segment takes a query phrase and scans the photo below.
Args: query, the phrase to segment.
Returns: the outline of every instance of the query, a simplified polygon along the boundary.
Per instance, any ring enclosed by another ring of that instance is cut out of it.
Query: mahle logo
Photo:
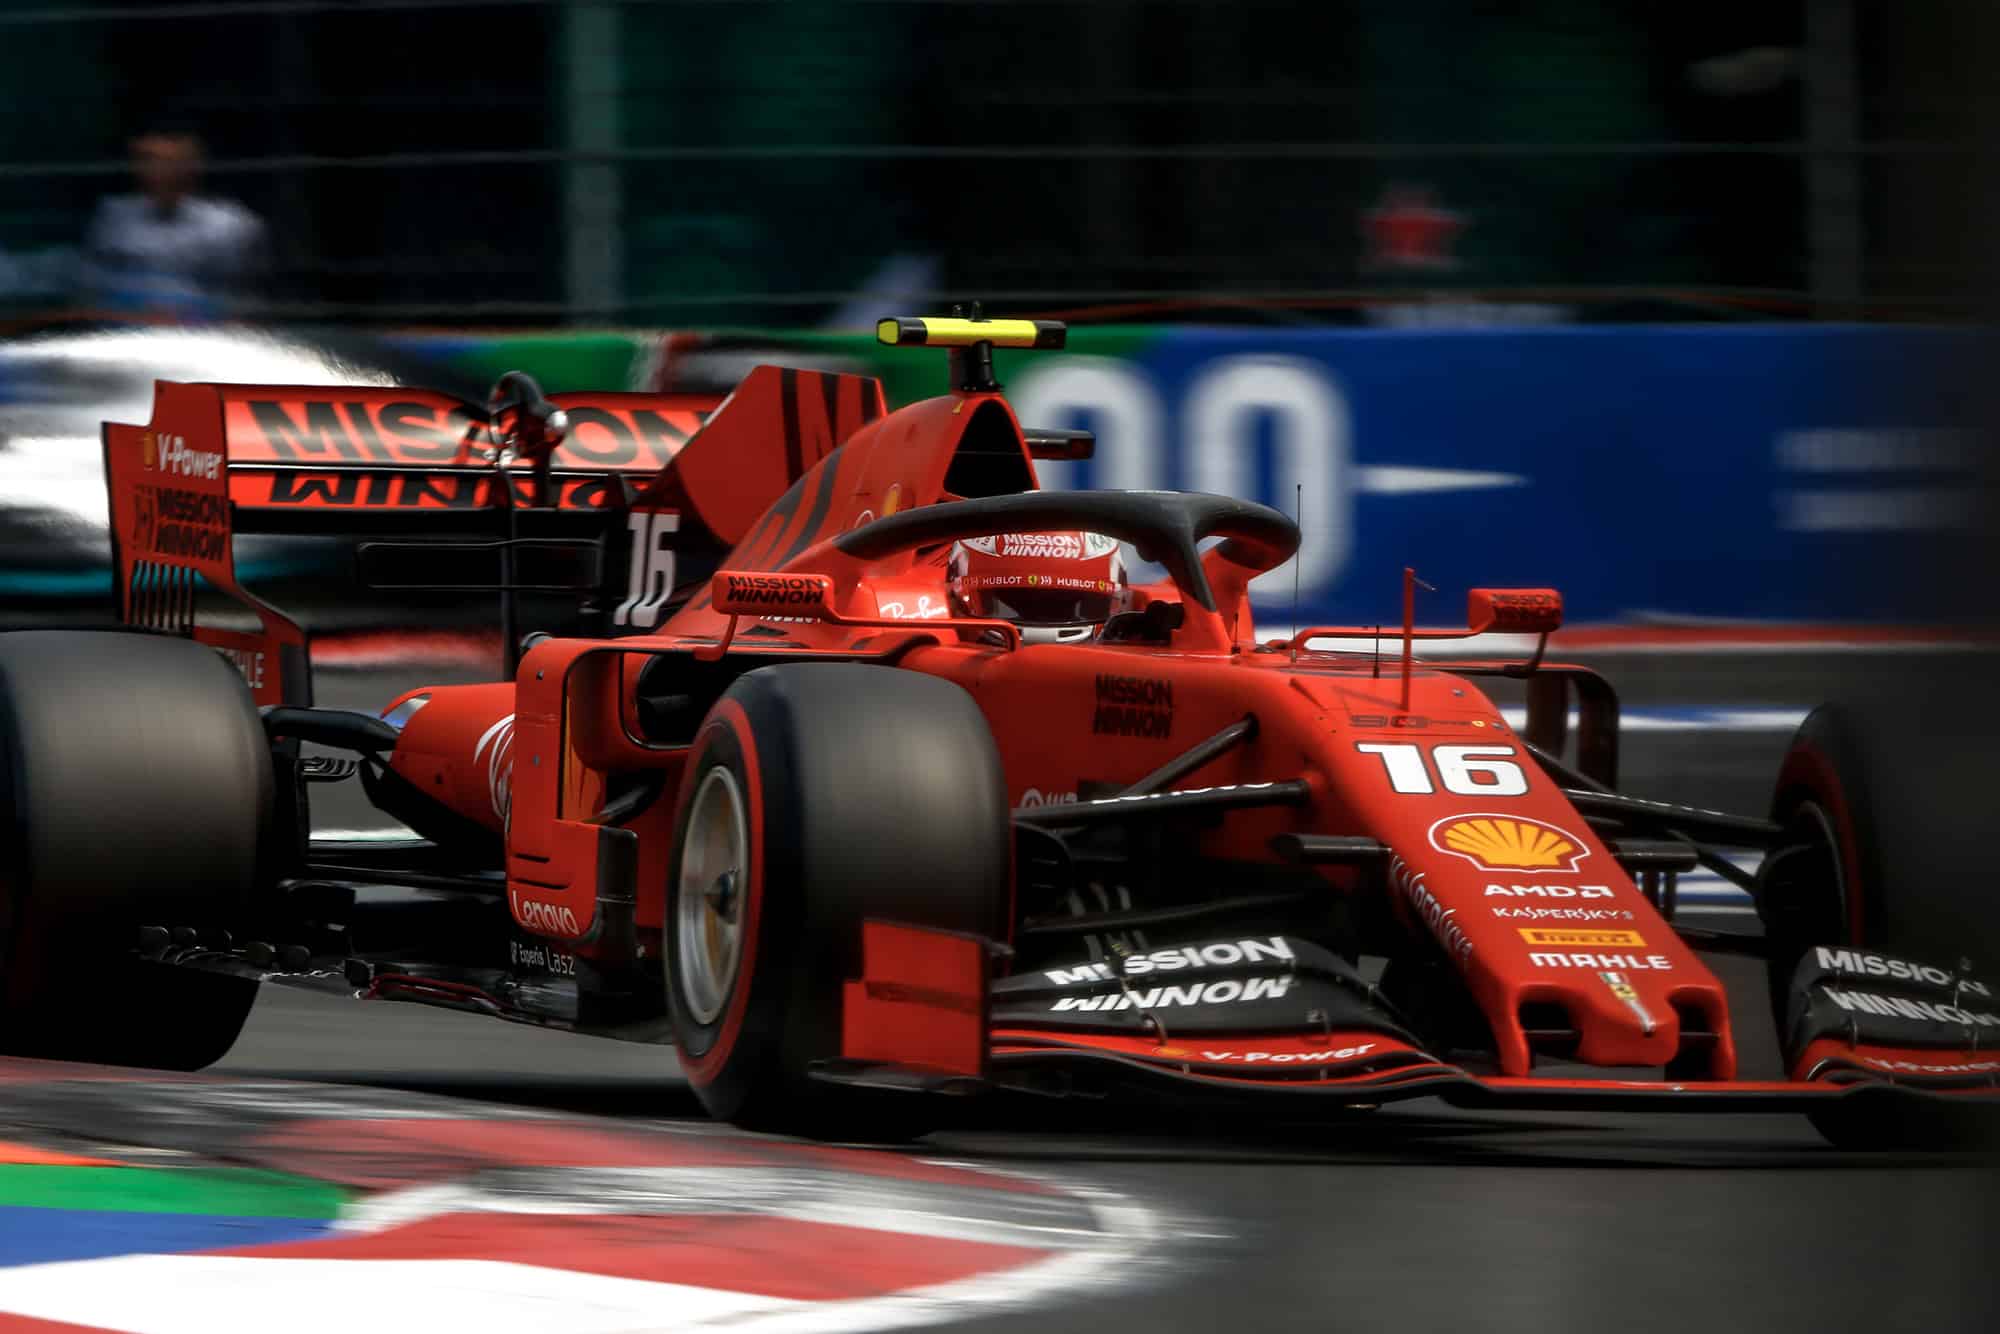
[[[1461,857],[1486,870],[1549,870],[1572,871],[1588,852],[1579,838],[1551,825],[1521,817],[1478,814],[1452,817],[1440,821],[1430,830],[1430,842],[1434,848]]]

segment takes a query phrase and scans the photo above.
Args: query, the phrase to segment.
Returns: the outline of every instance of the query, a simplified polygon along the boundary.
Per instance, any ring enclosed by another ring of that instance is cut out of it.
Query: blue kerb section
[[[332,1231],[328,1220],[69,1210],[0,1205],[0,1267],[91,1259],[134,1254],[180,1253],[311,1240]]]

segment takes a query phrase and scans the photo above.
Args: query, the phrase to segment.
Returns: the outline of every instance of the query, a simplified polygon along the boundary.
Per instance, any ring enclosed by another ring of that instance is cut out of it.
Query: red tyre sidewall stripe
[[[716,703],[703,727],[694,762],[689,767],[683,789],[682,803],[691,802],[697,782],[697,770],[717,728],[732,733],[740,753],[748,828],[746,836],[750,865],[744,900],[744,939],[735,977],[719,1031],[707,1051],[698,1056],[681,1052],[681,1065],[690,1082],[699,1087],[708,1087],[725,1067],[740,1033],[754,982],[764,882],[764,820],[763,793],[757,753],[746,712],[733,700],[725,698]],[[669,959],[670,968],[678,959]]]
[[[1835,827],[1847,900],[1849,944],[1865,945],[1863,890],[1859,850],[1846,795],[1833,764],[1812,742],[1802,740],[1795,743],[1786,760],[1780,786],[1802,786],[1825,807]]]

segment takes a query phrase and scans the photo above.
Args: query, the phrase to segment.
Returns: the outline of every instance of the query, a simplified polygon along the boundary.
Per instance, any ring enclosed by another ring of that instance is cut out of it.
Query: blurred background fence
[[[972,294],[1013,310],[1286,322],[1527,323],[1607,319],[1926,318],[1964,313],[1980,290],[1974,171],[1982,7],[1815,0],[1634,6],[1586,0],[1338,5],[1257,0],[581,0],[246,0],[230,3],[15,2],[0,12],[0,72],[13,112],[0,121],[0,307],[18,320],[75,305],[75,249],[99,197],[127,188],[126,140],[152,123],[187,124],[208,142],[208,190],[238,200],[266,220],[272,269],[244,313],[308,321],[805,325],[841,320],[872,293],[929,301]]]

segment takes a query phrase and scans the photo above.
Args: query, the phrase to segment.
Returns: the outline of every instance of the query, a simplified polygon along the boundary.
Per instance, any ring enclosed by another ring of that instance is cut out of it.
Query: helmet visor
[[[975,616],[997,618],[1028,625],[1067,625],[1104,622],[1112,613],[1112,595],[1106,592],[1040,587],[1007,587],[994,589],[974,590],[965,596],[968,607]]]

